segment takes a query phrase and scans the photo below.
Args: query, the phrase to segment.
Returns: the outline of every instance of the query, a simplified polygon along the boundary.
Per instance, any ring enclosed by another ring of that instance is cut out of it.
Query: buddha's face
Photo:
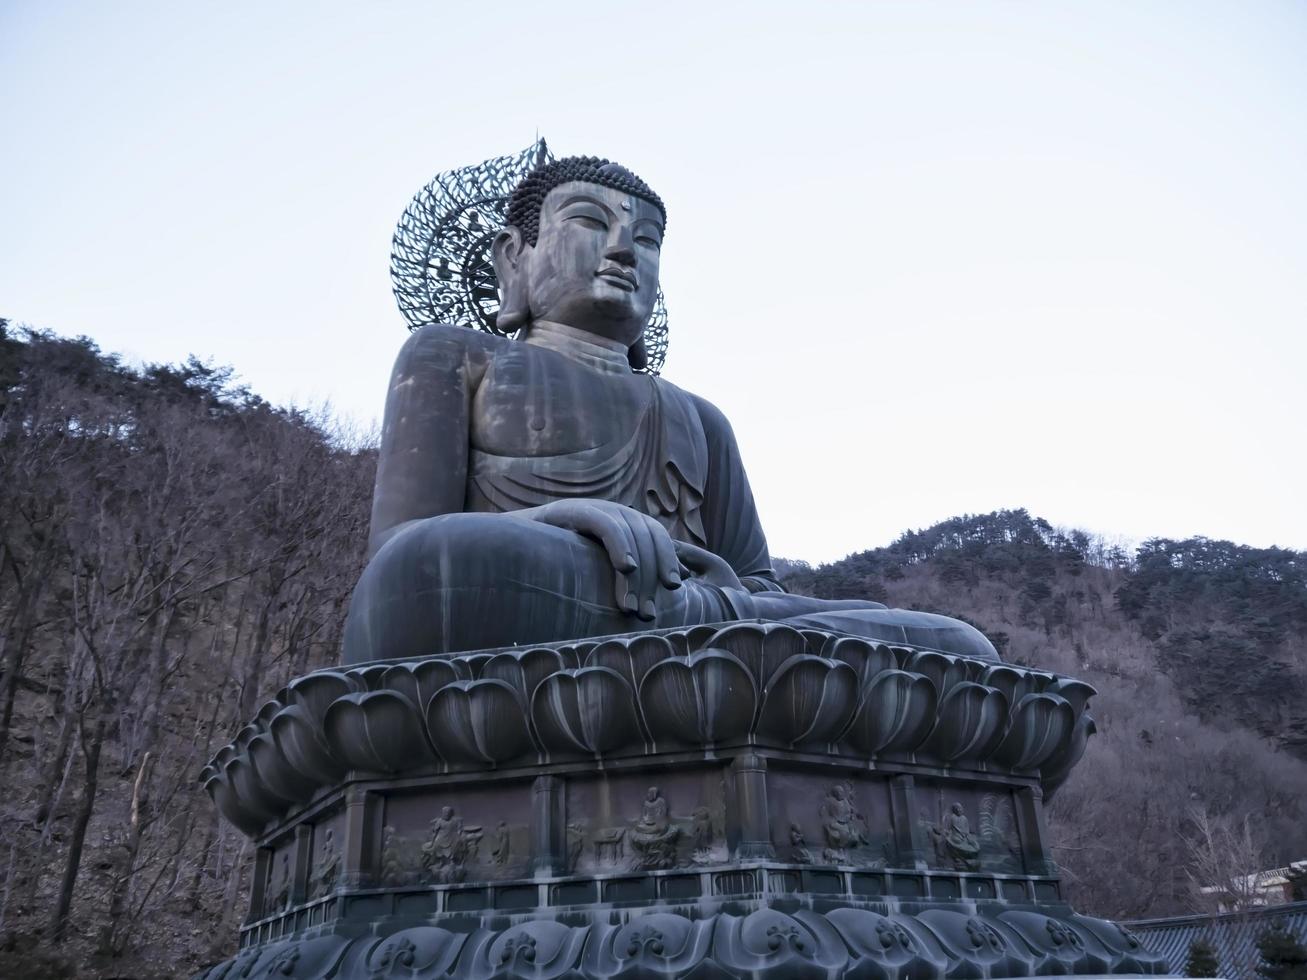
[[[552,189],[543,202],[536,246],[523,245],[519,267],[499,273],[525,276],[531,319],[560,323],[630,346],[638,340],[653,309],[657,293],[663,222],[661,211],[641,198],[599,185],[583,182],[569,182]]]

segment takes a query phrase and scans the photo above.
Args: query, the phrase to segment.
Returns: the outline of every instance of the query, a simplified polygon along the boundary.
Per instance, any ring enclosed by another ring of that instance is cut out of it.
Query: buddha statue
[[[500,292],[499,329],[517,336],[501,337],[454,325],[430,325],[414,331],[397,358],[386,404],[372,515],[369,561],[354,592],[346,626],[343,657],[346,664],[748,619],[779,620],[994,660],[993,646],[971,626],[943,616],[890,609],[872,601],[819,599],[787,594],[775,575],[743,462],[728,420],[707,400],[639,370],[645,364],[642,336],[655,303],[667,210],[647,183],[620,165],[586,156],[541,163],[522,180],[509,200],[506,225],[493,241],[493,260]]]

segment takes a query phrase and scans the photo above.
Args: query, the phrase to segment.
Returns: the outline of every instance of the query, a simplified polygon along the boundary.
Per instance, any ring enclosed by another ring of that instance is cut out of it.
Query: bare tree
[[[1204,804],[1190,807],[1188,814],[1189,832],[1187,839],[1188,858],[1186,872],[1191,889],[1191,899],[1195,912],[1237,912],[1247,910],[1265,902],[1261,890],[1266,847],[1259,833],[1252,814],[1213,816]]]

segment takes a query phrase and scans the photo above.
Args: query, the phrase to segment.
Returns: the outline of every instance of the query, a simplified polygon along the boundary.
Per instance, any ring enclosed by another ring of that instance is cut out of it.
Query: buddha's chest
[[[652,395],[648,377],[605,374],[580,366],[558,355],[522,344],[509,354],[495,359],[475,392],[471,406],[470,439],[473,450],[505,457],[534,457],[564,455],[628,440],[647,409]]]

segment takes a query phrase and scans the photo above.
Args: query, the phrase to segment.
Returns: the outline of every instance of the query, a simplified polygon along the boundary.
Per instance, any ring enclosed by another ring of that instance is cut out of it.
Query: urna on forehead
[[[599,157],[565,157],[536,167],[520,182],[510,198],[506,215],[507,223],[518,228],[530,245],[537,243],[541,210],[548,193],[562,184],[577,181],[595,184],[629,194],[648,202],[658,209],[666,226],[666,209],[661,199],[644,180],[624,166]]]

